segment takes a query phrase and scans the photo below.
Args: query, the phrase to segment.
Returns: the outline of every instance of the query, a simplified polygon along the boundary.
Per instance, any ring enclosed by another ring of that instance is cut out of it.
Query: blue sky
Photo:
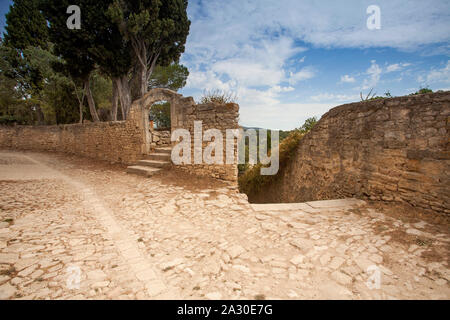
[[[181,93],[199,98],[205,90],[219,89],[236,93],[240,107],[240,121],[242,125],[263,127],[275,129],[292,129],[303,124],[305,119],[312,116],[320,116],[333,107],[348,102],[359,101],[360,92],[368,93],[371,88],[380,96],[389,90],[392,95],[405,95],[427,86],[434,90],[450,90],[450,0],[407,1],[391,0],[320,0],[189,0],[188,13],[192,23],[190,32],[181,62],[189,68],[190,74],[187,84]],[[369,30],[365,24],[370,15],[365,12],[369,5],[379,5],[381,12],[381,30]],[[2,20],[8,8],[5,0],[1,0]]]

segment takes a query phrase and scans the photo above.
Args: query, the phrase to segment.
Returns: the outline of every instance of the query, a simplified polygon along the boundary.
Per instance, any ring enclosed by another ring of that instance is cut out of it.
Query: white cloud
[[[270,91],[274,93],[277,93],[290,92],[295,90],[296,89],[290,86],[288,87],[275,86],[275,87],[270,88]]]
[[[307,118],[314,116],[319,117],[336,105],[324,103],[282,103],[273,92],[267,91],[261,91],[253,89],[243,89],[239,91],[240,117],[240,124],[246,126],[254,126],[273,129],[290,130],[301,126]]]
[[[288,80],[291,85],[294,85],[301,81],[307,80],[312,78],[315,76],[315,72],[313,68],[311,67],[306,67],[304,68],[303,68],[299,71],[295,73],[290,72]]]
[[[343,75],[345,76],[341,76],[340,81],[342,83],[352,83],[356,81],[355,78],[348,75]]]
[[[417,48],[423,45],[449,42],[450,21],[447,1],[432,0],[428,1],[413,0],[406,3],[401,0],[384,1],[380,4],[382,25],[380,30],[367,30],[366,23],[368,16],[366,12],[367,7],[372,4],[373,0],[349,0],[343,5],[341,1],[287,0],[262,0],[246,1],[236,0],[220,1],[189,1],[189,12],[192,22],[187,48],[187,52],[204,47],[215,48],[219,57],[232,55],[244,44],[256,42],[260,39],[270,38],[274,34],[285,34],[316,46],[327,47],[389,47],[405,49]]]
[[[290,130],[301,126],[307,118],[314,116],[320,118],[322,115],[335,106],[336,105],[317,103],[297,103],[280,103],[276,104],[264,104],[257,108],[250,107],[246,108],[241,108],[240,113],[240,117],[242,120],[240,124],[244,126],[255,126],[264,128],[284,130]]]
[[[386,73],[395,72],[400,71],[407,67],[411,65],[410,63],[396,63],[394,64],[388,65],[386,68]]]
[[[376,62],[377,61],[373,60],[371,62],[371,66],[367,69],[366,74],[369,76],[363,82],[362,88],[363,90],[376,87],[380,79],[382,72],[382,70]]]
[[[238,86],[252,87],[271,86],[277,85],[291,77],[293,85],[299,81],[312,77],[312,69],[308,67],[303,68],[300,72],[288,77],[285,69],[287,61],[296,54],[307,50],[301,47],[295,47],[292,39],[285,37],[275,39],[260,41],[252,45],[248,44],[242,47],[229,57],[225,57],[222,59],[207,59],[203,53],[200,57],[194,57],[189,60],[182,62],[187,64],[191,70],[194,69],[194,77],[198,77],[197,73],[202,72],[207,74],[202,78],[214,76],[216,79],[226,77],[236,82]],[[187,84],[188,88],[197,86],[197,81],[189,80]],[[203,64],[206,71],[197,71]],[[208,50],[206,50],[206,55],[208,55]]]
[[[216,63],[211,66],[212,71],[213,71],[220,75],[226,75],[235,80],[241,85],[248,86],[272,86],[280,83],[284,77],[284,73],[283,69],[275,66],[272,67],[250,61],[233,59],[234,60],[226,60]]]
[[[393,64],[389,65],[386,69],[386,72],[393,72],[401,70],[401,66],[398,64]]]
[[[196,71],[191,71],[187,80],[186,88],[194,88],[202,90],[211,90],[216,89],[224,91],[230,91],[235,86],[235,82],[231,81],[225,82],[219,79],[215,73],[211,71],[202,72]]]
[[[299,70],[298,65],[305,62],[305,57],[301,58],[297,56],[308,49],[299,46],[299,42],[315,48],[360,48],[387,47],[408,50],[427,49],[429,44],[436,44],[430,55],[448,49],[450,22],[448,15],[448,2],[435,0],[427,1],[411,1],[391,0],[380,3],[382,19],[381,30],[371,31],[366,28],[366,9],[373,0],[347,0],[344,6],[340,1],[288,0],[274,1],[270,0],[189,1],[188,13],[192,22],[185,50],[181,62],[189,68],[190,73],[186,89],[197,92],[206,89],[217,89],[237,92],[243,121],[265,122],[270,128],[270,123],[291,123],[298,122],[295,117],[315,115],[310,113],[314,108],[325,109],[327,105],[315,104],[288,104],[283,102],[284,95],[289,95],[294,89],[307,84],[309,80],[316,76],[319,65],[305,65]],[[383,72],[395,72],[401,65],[382,68],[373,61],[359,89],[375,87],[378,83]],[[340,82],[354,82],[355,78],[345,74]],[[430,73],[430,80],[442,76]],[[338,101],[344,97],[337,95],[331,101]]]
[[[444,83],[450,83],[450,60],[448,60],[446,66],[440,69],[434,69],[430,71],[424,76],[419,76],[417,81],[423,84]]]
[[[317,102],[335,102],[333,103],[340,102],[344,102],[359,101],[360,98],[359,95],[348,95],[338,94],[326,93],[322,93],[314,96],[311,96],[311,100]]]

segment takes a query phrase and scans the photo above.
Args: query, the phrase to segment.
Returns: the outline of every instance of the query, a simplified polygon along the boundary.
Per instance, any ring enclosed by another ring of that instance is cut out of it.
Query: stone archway
[[[185,108],[195,104],[195,103],[192,97],[188,97],[186,98],[179,94],[171,90],[162,88],[155,89],[151,89],[144,97],[132,103],[129,116],[129,120],[134,122],[142,131],[143,141],[141,150],[142,154],[150,154],[152,138],[149,128],[149,112],[152,105],[157,102],[166,101],[170,103],[171,131],[181,127],[184,119]]]

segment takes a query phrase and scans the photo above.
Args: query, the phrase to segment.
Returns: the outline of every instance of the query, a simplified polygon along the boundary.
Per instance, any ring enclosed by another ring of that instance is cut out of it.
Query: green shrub
[[[296,148],[303,137],[306,134],[316,125],[318,121],[316,117],[311,117],[306,120],[302,126],[291,131],[284,131],[289,134],[281,140],[279,146],[279,170],[277,174],[264,176],[259,173],[263,164],[259,163],[250,168],[247,163],[244,165],[240,165],[239,170],[246,171],[238,178],[239,187],[240,191],[246,194],[250,194],[260,192],[261,188],[270,183],[275,181],[280,175],[282,171],[295,153]]]
[[[433,90],[432,90],[427,87],[425,88],[421,88],[417,91],[416,92],[411,94],[412,95],[416,95],[429,93],[433,93]]]
[[[301,139],[305,134],[305,132],[303,132],[299,129],[296,129],[291,132],[289,136],[282,141],[279,146],[279,165],[280,169],[277,174],[272,176],[268,175],[265,176],[260,174],[260,170],[263,165],[259,163],[254,166],[246,171],[239,179],[239,187],[240,191],[246,194],[256,193],[261,190],[262,187],[272,182],[278,178],[282,170],[286,165],[289,159],[293,156],[298,145]]]
[[[154,121],[157,128],[160,129],[170,129],[171,127],[170,108],[170,104],[169,102],[166,102],[162,103],[156,103],[150,107],[150,119]]]
[[[8,115],[2,115],[4,116],[0,116],[0,125],[11,125],[18,121],[12,116]]]

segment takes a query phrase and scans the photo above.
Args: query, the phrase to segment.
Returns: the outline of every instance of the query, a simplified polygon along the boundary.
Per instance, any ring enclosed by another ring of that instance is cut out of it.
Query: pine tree
[[[137,98],[142,97],[148,90],[148,83],[156,65],[167,66],[174,62],[178,62],[180,55],[184,52],[186,39],[189,32],[190,22],[187,16],[187,0],[136,0],[130,1],[118,0],[114,0],[113,4],[109,7],[108,14],[117,25],[124,39],[130,43],[135,64],[135,74],[138,91]]]

